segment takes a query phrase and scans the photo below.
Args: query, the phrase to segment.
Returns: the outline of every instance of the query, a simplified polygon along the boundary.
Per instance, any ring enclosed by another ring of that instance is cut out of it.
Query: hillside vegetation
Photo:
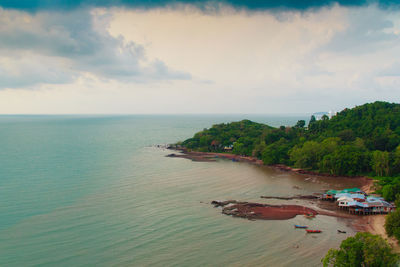
[[[349,109],[345,109],[330,119],[324,115],[320,121],[312,116],[307,128],[304,120],[298,121],[296,125],[289,127],[282,126],[277,128],[247,120],[225,124],[218,124],[195,134],[193,138],[188,139],[180,144],[190,150],[209,152],[226,152],[226,147],[233,146],[232,153],[240,155],[253,156],[263,160],[264,164],[283,164],[313,171],[338,175],[360,175],[391,176],[400,175],[400,104],[381,102],[376,102]]]

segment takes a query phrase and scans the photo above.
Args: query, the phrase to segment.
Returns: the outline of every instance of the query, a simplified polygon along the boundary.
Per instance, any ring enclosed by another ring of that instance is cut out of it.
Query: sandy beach
[[[400,246],[397,240],[393,237],[388,237],[384,226],[385,224],[385,217],[388,215],[375,215],[371,216],[365,216],[360,218],[359,222],[360,222],[362,226],[361,230],[369,232],[376,235],[379,235],[387,241],[394,250],[396,253],[400,253]]]

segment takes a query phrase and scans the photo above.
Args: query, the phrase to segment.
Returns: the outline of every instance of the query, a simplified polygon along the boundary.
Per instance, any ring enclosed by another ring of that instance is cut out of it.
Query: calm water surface
[[[215,115],[199,116],[0,116],[0,266],[182,266],[319,266],[321,258],[330,247],[338,246],[347,235],[337,235],[336,228],[347,230],[349,234],[354,233],[345,222],[332,217],[320,216],[310,222],[301,216],[285,221],[250,221],[221,215],[221,210],[208,205],[210,201],[217,199],[233,199],[264,202],[259,196],[264,195],[286,196],[296,194],[309,194],[331,187],[326,182],[315,182],[307,177],[278,172],[268,168],[222,160],[217,162],[194,162],[184,159],[164,157],[171,152],[153,146],[190,138],[195,132],[216,123],[233,121],[246,118],[276,126],[295,124],[297,120],[306,118],[299,116],[273,116]],[[306,235],[303,230],[295,230],[292,224],[307,224],[323,230],[323,235]],[[279,203],[270,199],[268,203]]]

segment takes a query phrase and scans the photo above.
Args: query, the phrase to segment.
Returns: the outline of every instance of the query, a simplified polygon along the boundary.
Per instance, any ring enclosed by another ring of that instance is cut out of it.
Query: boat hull
[[[309,233],[320,233],[323,231],[319,230],[308,230],[307,228],[306,232]]]

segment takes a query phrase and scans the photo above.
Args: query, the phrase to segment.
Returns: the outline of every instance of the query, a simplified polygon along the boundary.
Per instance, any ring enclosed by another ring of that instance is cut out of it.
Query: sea
[[[297,200],[288,201],[261,199],[260,195],[277,196],[290,196],[298,194],[312,194],[340,186],[333,182],[280,171],[267,167],[220,159],[213,162],[194,162],[187,159],[166,157],[170,152],[163,145],[183,140],[214,124],[248,119],[274,126],[293,125],[300,119],[309,119],[301,115],[77,115],[2,115],[0,119],[0,266],[320,266],[322,258],[330,248],[339,246],[341,241],[354,233],[347,220],[326,216],[318,216],[312,220],[299,216],[289,220],[252,221],[223,215],[220,208],[215,208],[209,203],[214,200],[236,200],[275,204],[280,203],[314,205]],[[294,224],[308,225],[313,229],[323,230],[321,234],[306,234],[304,230],[294,228]],[[345,230],[348,234],[338,234],[337,229]]]

